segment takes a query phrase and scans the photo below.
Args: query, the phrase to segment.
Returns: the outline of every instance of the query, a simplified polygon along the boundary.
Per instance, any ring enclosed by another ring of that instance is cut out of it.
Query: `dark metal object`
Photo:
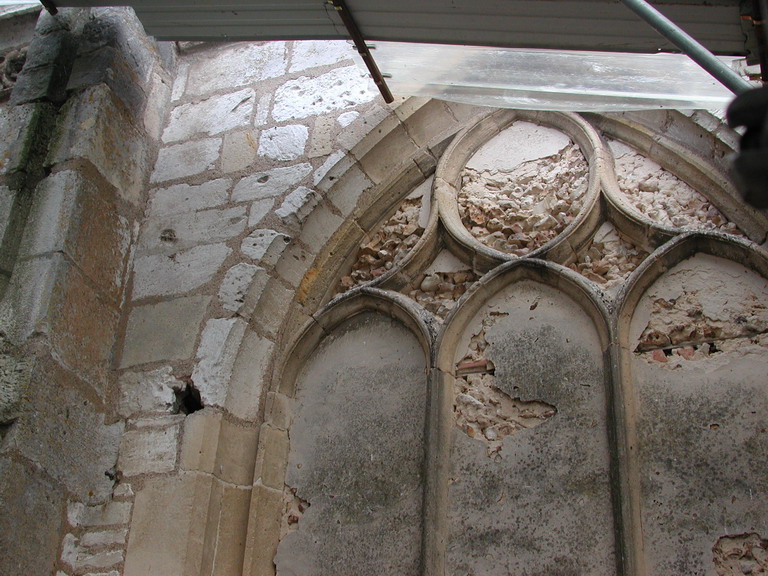
[[[704,47],[675,24],[644,0],[621,0],[624,5],[634,12],[649,24],[658,32],[682,51],[720,82],[735,94],[740,94],[754,87],[722,62]]]
[[[52,15],[56,15],[58,12],[58,10],[54,3],[50,0],[40,0],[40,2],[48,12]]]
[[[386,103],[392,103],[394,98],[386,83],[386,82],[373,57],[367,44],[348,9],[344,0],[328,0],[328,3],[335,8],[354,43],[356,48],[366,65],[376,86],[379,88],[380,92]]]

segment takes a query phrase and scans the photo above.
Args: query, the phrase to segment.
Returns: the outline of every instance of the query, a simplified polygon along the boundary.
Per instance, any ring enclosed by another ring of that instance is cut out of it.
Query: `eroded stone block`
[[[203,140],[194,141],[165,147],[160,150],[150,181],[154,184],[183,178],[204,172],[213,168],[219,157],[221,138],[211,138]]]
[[[287,82],[276,91],[272,114],[273,118],[279,122],[294,119],[298,119],[353,107],[371,100],[376,97],[375,93],[368,90],[367,75],[354,66],[336,69],[315,78],[303,77]]]
[[[221,158],[221,168],[223,172],[227,173],[240,171],[245,169],[251,165],[256,157],[258,145],[258,135],[256,131],[246,131],[244,132],[236,132],[225,135],[224,140]]]
[[[231,179],[218,179],[206,182],[201,185],[180,184],[166,188],[150,191],[151,200],[148,214],[152,218],[157,218],[176,215],[216,207],[226,202]]]
[[[149,427],[125,432],[121,443],[118,467],[124,477],[150,473],[160,473],[172,471],[175,467],[178,448],[178,425],[162,428]]]
[[[254,260],[259,262],[264,266],[273,266],[276,262],[290,241],[290,237],[275,231],[266,229],[259,229],[251,233],[242,243],[241,250],[245,255]]]
[[[255,91],[250,88],[222,96],[216,96],[199,102],[181,105],[173,109],[162,137],[163,142],[175,142],[188,139],[193,136],[200,134],[214,135],[240,127],[245,126],[249,123],[255,104]]]
[[[277,168],[243,178],[236,185],[232,195],[232,200],[236,202],[249,201],[281,195],[306,177],[313,170],[310,163],[302,163],[292,166]]]
[[[122,368],[149,362],[187,359],[192,357],[195,351],[194,346],[201,322],[210,301],[210,296],[189,296],[155,304],[135,307],[129,316],[121,364]]]
[[[23,169],[26,165],[33,145],[33,139],[39,123],[42,108],[36,104],[27,104],[25,105],[0,107],[0,175],[7,174]]]
[[[348,59],[352,59],[355,52],[354,48],[345,40],[330,40],[313,41],[295,41],[292,46],[291,63],[289,73],[297,72],[311,68],[336,64]]]
[[[261,132],[258,155],[275,160],[286,161],[292,161],[303,155],[306,145],[308,137],[308,130],[306,126],[302,125],[291,125],[270,128]]]
[[[136,258],[134,265],[134,276],[133,299],[136,300],[150,296],[184,294],[209,282],[220,268],[231,251],[225,243],[219,244],[198,246],[185,251],[168,255],[158,254]]]
[[[120,377],[119,382],[120,397],[118,410],[121,416],[129,417],[135,414],[153,412],[172,412],[175,405],[175,397],[174,392],[183,389],[185,384],[174,377],[172,367],[166,366],[147,372],[126,372]]]
[[[198,362],[192,374],[192,380],[199,391],[204,406],[216,405],[221,406],[225,405],[228,384],[236,356],[247,324],[239,318],[221,318],[209,320],[202,333],[200,345],[197,354]]]
[[[298,229],[320,200],[319,196],[313,189],[301,186],[286,197],[281,207],[274,213],[279,217],[288,225]]]
[[[244,303],[246,294],[256,273],[260,270],[264,269],[254,265],[246,263],[241,263],[236,265],[228,271],[223,280],[218,293],[219,298],[224,308],[233,312],[240,310]]]

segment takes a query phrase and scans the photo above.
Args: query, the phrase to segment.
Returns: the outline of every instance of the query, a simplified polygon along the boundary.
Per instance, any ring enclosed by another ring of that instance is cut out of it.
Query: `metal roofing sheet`
[[[676,51],[671,45],[617,0],[388,0],[348,0],[347,5],[366,39],[373,40],[467,45],[634,52]],[[210,0],[54,0],[57,6],[130,5],[134,8],[149,34],[168,40],[246,40],[341,39],[349,37],[333,7],[322,0],[284,0],[280,1],[228,0],[223,3]],[[656,7],[710,50],[720,54],[745,54],[745,49],[740,17],[739,0],[677,0],[653,3]]]

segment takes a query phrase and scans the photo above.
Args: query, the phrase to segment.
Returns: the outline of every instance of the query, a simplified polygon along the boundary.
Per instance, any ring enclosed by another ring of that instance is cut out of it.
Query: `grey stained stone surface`
[[[556,414],[536,427],[520,430],[504,438],[497,457],[489,457],[485,440],[453,427],[447,518],[449,535],[446,544],[446,574],[573,574],[610,575],[615,573],[613,526],[602,349],[590,319],[569,298],[546,286],[526,281],[506,289],[481,310],[465,334],[478,335],[484,332],[488,345],[486,354],[495,366],[494,386],[514,400],[543,402],[555,408]]]
[[[286,483],[291,492],[304,503],[304,513],[281,542],[275,560],[278,575],[307,574],[337,576],[367,574],[402,576],[419,574],[422,524],[422,474],[426,384],[424,352],[414,335],[392,319],[372,313],[363,313],[346,322],[325,339],[311,356],[298,379]]]
[[[0,549],[4,551],[0,556],[0,574],[8,575],[23,574],[53,574],[61,537],[61,521],[65,504],[65,496],[62,489],[18,462],[6,457],[0,457],[0,477],[4,478],[0,485],[0,503],[14,503],[21,513],[13,514],[0,514]]]
[[[160,183],[199,174],[213,168],[219,157],[221,142],[221,138],[210,138],[202,140],[191,141],[162,148],[159,152],[157,161],[151,177],[151,183]]]
[[[144,363],[192,358],[195,351],[195,343],[207,306],[210,301],[210,296],[189,296],[158,303],[135,307],[129,317],[121,364],[122,368]],[[173,334],[173,338],[166,337],[169,333]]]
[[[0,107],[0,175],[7,174],[21,169],[25,166],[32,148],[34,135],[39,123],[42,105],[34,104],[21,105],[23,106],[5,107]]]

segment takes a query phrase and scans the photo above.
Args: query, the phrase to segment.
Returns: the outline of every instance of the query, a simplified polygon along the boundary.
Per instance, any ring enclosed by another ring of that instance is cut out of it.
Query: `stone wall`
[[[0,573],[53,574],[62,560],[80,574],[121,564],[122,552],[110,550],[130,516],[130,503],[122,503],[114,489],[117,478],[117,457],[124,426],[117,413],[117,395],[111,366],[122,319],[133,239],[145,202],[144,188],[153,155],[151,119],[144,119],[147,108],[158,109],[152,93],[170,77],[160,47],[146,36],[131,13],[117,10],[64,10],[56,17],[43,13],[30,36],[23,67],[15,76],[9,98],[0,109],[0,191],[2,199],[0,311],[3,369],[0,519],[3,554],[0,560]]]

